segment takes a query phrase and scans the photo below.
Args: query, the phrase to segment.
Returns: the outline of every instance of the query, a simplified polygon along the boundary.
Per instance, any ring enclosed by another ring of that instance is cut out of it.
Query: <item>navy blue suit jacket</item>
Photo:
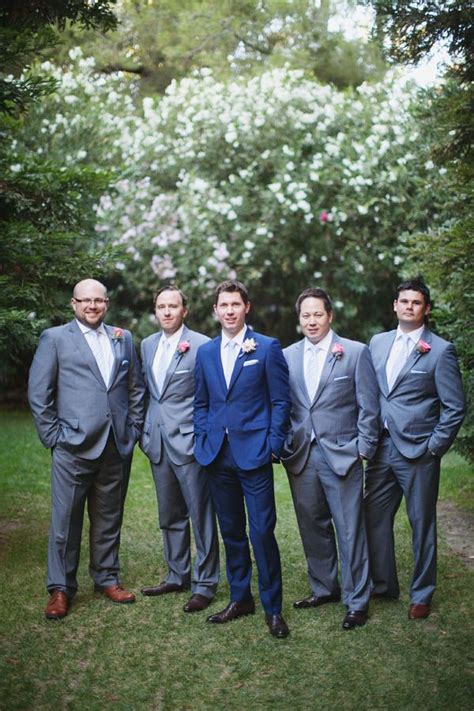
[[[220,451],[226,431],[233,456],[240,469],[246,471],[260,467],[270,462],[272,453],[280,455],[289,427],[290,397],[288,368],[279,343],[276,339],[266,337],[247,328],[245,339],[253,338],[257,345],[253,352],[245,353],[241,350],[236,360],[230,383],[227,389],[221,361],[221,335],[201,346],[197,354],[195,369],[196,392],[194,401],[195,457],[201,465],[206,466],[212,463]]]

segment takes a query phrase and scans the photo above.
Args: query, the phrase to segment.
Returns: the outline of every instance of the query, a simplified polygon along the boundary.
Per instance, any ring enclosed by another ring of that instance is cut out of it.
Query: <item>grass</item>
[[[0,480],[1,608],[0,708],[6,711],[46,710],[97,711],[113,706],[117,710],[216,711],[363,709],[472,709],[472,677],[468,674],[473,655],[471,624],[474,614],[471,572],[441,543],[438,587],[432,616],[427,621],[409,622],[406,617],[411,559],[410,533],[404,511],[397,516],[396,537],[403,597],[400,602],[374,601],[368,626],[347,634],[340,629],[344,608],[337,604],[309,611],[294,611],[290,602],[308,593],[304,560],[286,477],[281,469],[275,473],[279,519],[277,533],[282,554],[285,598],[284,613],[292,631],[289,640],[275,640],[268,635],[260,605],[255,615],[221,627],[206,625],[204,614],[186,615],[181,611],[187,594],[138,599],[136,605],[118,606],[94,594],[87,570],[87,533],[85,529],[79,579],[80,589],[69,616],[61,622],[46,621],[42,615],[46,599],[44,584],[49,511],[49,453],[41,448],[28,413],[0,412],[0,443],[3,454]],[[140,586],[160,581],[165,573],[161,540],[157,530],[155,495],[147,460],[137,451],[127,501],[121,548],[122,575],[125,585],[139,593]],[[448,454],[443,467],[441,496],[472,505],[472,473],[460,457]],[[222,579],[212,611],[220,609],[228,602],[228,586]]]

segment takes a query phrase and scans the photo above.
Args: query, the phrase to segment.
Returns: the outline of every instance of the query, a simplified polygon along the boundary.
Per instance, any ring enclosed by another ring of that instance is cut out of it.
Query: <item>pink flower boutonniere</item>
[[[115,342],[123,339],[124,335],[124,332],[122,328],[115,328],[113,331],[111,338]]]
[[[337,343],[332,347],[331,352],[335,360],[340,360],[342,357],[344,352],[344,348],[341,344]]]
[[[179,357],[185,354],[190,349],[191,345],[189,341],[185,340],[186,341],[181,341],[178,345],[176,351],[176,357]]]
[[[243,356],[244,354],[248,354],[253,352],[255,351],[257,347],[257,343],[254,338],[248,338],[243,341],[241,349],[241,352],[239,353],[239,357]]]
[[[422,354],[422,355],[428,353],[431,349],[431,345],[424,341],[420,339],[416,345],[415,349],[417,353]]]

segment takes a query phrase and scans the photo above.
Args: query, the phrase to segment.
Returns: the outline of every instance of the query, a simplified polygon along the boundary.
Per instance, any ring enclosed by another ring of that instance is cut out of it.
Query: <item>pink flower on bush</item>
[[[416,347],[416,351],[421,354],[425,354],[429,352],[431,349],[431,345],[424,341],[420,339],[417,344]]]
[[[344,352],[344,348],[341,344],[337,343],[332,347],[331,352],[334,358],[334,359],[338,360],[342,358]]]
[[[327,211],[325,210],[324,210],[320,213],[319,218],[320,222],[325,223],[329,221],[329,215]]]
[[[124,332],[122,328],[117,328],[116,327],[113,331],[111,339],[114,341],[122,340],[124,336]]]
[[[184,354],[185,353],[190,349],[191,345],[189,341],[185,340],[180,342],[177,347],[176,353],[177,357]]]

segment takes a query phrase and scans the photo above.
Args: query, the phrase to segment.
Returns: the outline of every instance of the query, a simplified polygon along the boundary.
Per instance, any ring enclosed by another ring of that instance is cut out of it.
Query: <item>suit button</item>
[[[106,414],[107,419],[108,418],[110,417],[110,413],[108,411]]]

